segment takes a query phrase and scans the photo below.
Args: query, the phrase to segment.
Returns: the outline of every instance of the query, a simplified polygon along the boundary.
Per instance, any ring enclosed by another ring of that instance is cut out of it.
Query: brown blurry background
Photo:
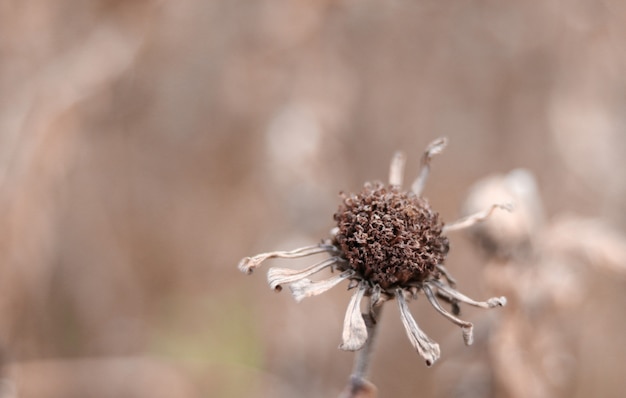
[[[425,195],[446,221],[455,220],[471,183],[489,174],[524,167],[536,175],[548,219],[566,213],[595,220],[622,235],[626,224],[626,5],[620,0],[590,1],[324,1],[170,1],[60,0],[56,2],[4,0],[0,2],[0,292],[1,397],[336,397],[348,378],[353,355],[336,349],[349,294],[343,287],[297,305],[286,292],[277,296],[266,286],[264,269],[247,278],[235,268],[241,257],[275,249],[289,249],[316,242],[329,234],[340,190],[358,190],[365,180],[385,180],[391,154],[399,148],[408,154],[407,179],[415,178],[422,150],[435,137],[448,136],[450,147],[435,159]],[[565,396],[620,397],[626,387],[622,372],[626,361],[625,273],[585,272],[586,293],[578,309],[569,313],[572,367],[577,369]],[[393,304],[385,312],[370,377],[384,397],[442,395],[439,383],[458,355],[479,355],[482,346],[462,347],[459,330],[418,301],[411,308],[420,326],[442,345],[442,360],[430,370],[410,347]],[[455,234],[447,264],[466,293],[480,299],[493,294],[481,279],[483,258],[462,234]],[[485,311],[466,309],[464,318],[479,323]],[[459,371],[472,378],[470,366]]]

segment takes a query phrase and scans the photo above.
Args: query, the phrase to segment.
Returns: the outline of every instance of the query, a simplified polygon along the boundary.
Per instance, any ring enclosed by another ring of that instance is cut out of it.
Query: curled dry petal
[[[366,324],[361,313],[360,304],[367,289],[367,283],[360,283],[358,289],[352,296],[347,309],[344,321],[342,337],[342,343],[339,347],[340,349],[348,351],[355,351],[361,349],[365,343],[368,337]]]
[[[325,244],[316,245],[299,248],[292,251],[277,251],[264,253],[251,257],[246,257],[241,260],[238,265],[238,269],[244,273],[251,274],[255,268],[257,268],[264,261],[271,258],[295,258],[302,257],[325,252],[333,252],[337,250],[334,246]]]
[[[425,361],[427,366],[431,366],[440,356],[440,350],[439,345],[430,339],[418,326],[416,322],[410,313],[409,309],[402,290],[397,288],[396,293],[396,298],[399,304],[401,319],[405,328],[408,337],[411,343]]]
[[[337,262],[340,259],[336,257],[332,257],[302,270],[297,270],[273,267],[268,271],[267,278],[269,284],[271,288],[277,291],[283,290],[281,285],[292,283],[312,275]]]
[[[431,158],[435,155],[440,154],[446,146],[448,142],[447,138],[443,137],[436,140],[430,143],[423,155],[421,162],[421,168],[419,174],[417,178],[412,185],[412,190],[416,195],[420,196],[425,186],[428,176],[430,169],[430,164]]]
[[[464,341],[466,345],[471,345],[473,342],[473,324],[470,322],[464,321],[456,317],[450,313],[441,306],[432,290],[429,285],[424,283],[423,290],[428,300],[433,307],[441,314],[455,324],[462,328],[463,336]]]
[[[442,300],[451,306],[452,314],[457,316],[460,315],[461,311],[460,304],[459,306],[459,301],[452,298],[444,293],[440,290],[436,290],[436,295],[438,299]]]
[[[430,143],[426,149],[424,154],[423,161],[429,161],[432,156],[440,154],[444,150],[448,143],[448,139],[445,137],[440,137]]]
[[[505,210],[509,212],[513,211],[514,207],[513,203],[504,203],[500,204],[492,204],[489,208],[485,210],[468,216],[451,223],[444,225],[442,232],[443,234],[450,232],[468,228],[473,226],[488,219],[496,209],[500,209]]]
[[[338,275],[318,282],[314,282],[309,279],[305,278],[291,284],[290,287],[294,299],[299,302],[305,298],[321,294],[354,275],[354,270],[348,270]]]
[[[459,301],[476,307],[485,308],[493,308],[499,306],[505,306],[507,302],[506,297],[494,297],[482,302],[476,301],[449,287],[439,281],[433,280],[428,283],[435,285],[438,289],[451,298]]]

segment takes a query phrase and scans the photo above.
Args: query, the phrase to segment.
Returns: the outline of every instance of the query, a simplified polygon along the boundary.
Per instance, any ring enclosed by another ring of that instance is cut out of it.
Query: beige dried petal
[[[365,293],[367,289],[367,285],[365,283],[361,283],[356,291],[352,296],[347,309],[344,321],[342,337],[342,343],[339,347],[340,349],[348,351],[355,351],[361,349],[365,343],[368,337],[366,324],[361,313],[360,305]]]
[[[255,268],[257,268],[264,261],[271,258],[298,258],[325,252],[334,252],[334,246],[323,244],[316,245],[299,248],[292,251],[277,251],[264,253],[251,257],[246,257],[241,260],[238,265],[238,269],[244,273],[251,274]]]
[[[290,289],[295,300],[299,302],[305,298],[321,294],[354,275],[354,270],[348,270],[339,275],[318,282],[314,282],[309,279],[305,278],[291,284]]]
[[[469,228],[475,225],[488,219],[496,209],[500,209],[505,210],[509,212],[513,211],[514,207],[513,203],[500,203],[496,204],[492,204],[488,209],[475,213],[463,218],[448,224],[444,225],[442,232],[443,234],[453,231]]]
[[[425,361],[427,366],[431,366],[440,356],[440,350],[439,345],[430,339],[418,326],[416,322],[410,313],[408,306],[401,289],[396,289],[396,298],[399,304],[401,319],[406,331],[408,338],[413,346]]]
[[[389,185],[396,186],[401,186],[403,182],[404,176],[404,169],[406,161],[406,157],[404,153],[398,151],[395,153],[391,163],[389,174]]]
[[[428,300],[433,307],[441,314],[455,324],[461,327],[464,341],[466,345],[471,345],[473,342],[473,324],[470,322],[464,321],[458,318],[443,308],[440,304],[432,290],[426,283],[423,287],[423,290]]]
[[[268,283],[272,289],[278,291],[282,290],[282,285],[292,283],[321,271],[325,268],[334,264],[339,260],[337,257],[332,257],[302,270],[287,269],[274,267],[269,269],[267,276]]]
[[[424,153],[422,157],[421,164],[421,168],[419,174],[417,178],[412,185],[412,190],[416,195],[420,196],[425,186],[428,176],[430,169],[430,164],[431,158],[435,155],[440,154],[447,145],[448,141],[447,138],[439,138],[429,144]]]
[[[437,287],[441,291],[445,294],[451,297],[451,298],[470,305],[482,308],[493,308],[499,306],[505,306],[507,302],[506,297],[494,297],[490,298],[486,301],[480,302],[474,300],[451,288],[445,285],[439,281],[434,280],[429,282]]]
[[[441,137],[431,142],[426,149],[424,157],[429,160],[432,156],[436,155],[441,154],[443,150],[444,150],[448,143],[448,139],[445,137]]]

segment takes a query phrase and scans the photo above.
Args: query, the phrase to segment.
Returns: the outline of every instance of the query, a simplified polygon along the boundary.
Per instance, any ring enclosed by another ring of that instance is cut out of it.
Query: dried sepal
[[[356,279],[351,279],[348,284],[347,289],[347,290],[351,290],[360,285],[360,281]]]
[[[360,305],[365,293],[368,288],[366,283],[360,283],[357,290],[352,296],[348,305],[344,320],[342,336],[342,342],[339,348],[348,351],[355,351],[361,349],[365,343],[368,337],[366,325],[361,312],[361,307]]]
[[[353,276],[355,271],[351,270],[347,270],[340,274],[324,280],[316,282],[314,282],[307,278],[300,279],[290,285],[290,289],[295,300],[299,302],[305,298],[315,296],[323,293],[345,280]]]
[[[289,284],[310,276],[340,261],[339,257],[332,257],[302,270],[287,269],[274,267],[269,269],[267,276],[268,283],[273,290],[280,291],[282,290],[282,285]]]
[[[382,288],[377,284],[372,288],[370,290],[370,295],[371,293],[370,302],[370,311],[375,307],[381,306],[384,302],[388,300],[390,297],[387,293],[382,291]]]
[[[400,309],[401,319],[406,331],[408,338],[413,346],[425,361],[427,366],[432,366],[434,363],[440,356],[440,350],[439,345],[428,337],[418,326],[410,312],[402,289],[396,289],[396,297]]]
[[[410,298],[415,300],[418,298],[418,294],[420,290],[420,288],[422,284],[420,284],[420,287],[413,285],[410,286],[406,288],[405,292],[410,294]]]
[[[452,299],[477,307],[484,308],[493,308],[498,306],[502,307],[506,305],[507,301],[505,297],[494,297],[490,298],[486,301],[478,301],[474,300],[451,288],[445,285],[439,281],[434,280],[429,282],[437,287],[441,291],[447,295]]]
[[[513,203],[502,203],[500,204],[494,204],[485,210],[468,216],[451,223],[444,225],[442,233],[446,233],[459,230],[468,228],[473,226],[488,219],[496,209],[500,209],[505,210],[509,212],[513,211],[514,207]]]
[[[463,337],[464,341],[466,345],[471,345],[473,342],[473,324],[470,322],[461,320],[446,310],[441,306],[432,290],[428,284],[424,284],[423,290],[428,300],[433,307],[441,314],[462,329]]]
[[[369,304],[369,316],[371,320],[374,324],[378,322],[378,318],[382,307],[385,302],[392,298],[387,292],[383,292],[379,285],[374,285],[374,287],[369,290],[370,297]]]
[[[270,258],[297,258],[327,252],[332,252],[337,250],[334,246],[326,244],[317,244],[319,245],[308,246],[289,251],[277,251],[259,254],[252,257],[246,257],[241,260],[238,265],[238,269],[244,273],[251,274],[255,268],[261,265],[261,263]]]

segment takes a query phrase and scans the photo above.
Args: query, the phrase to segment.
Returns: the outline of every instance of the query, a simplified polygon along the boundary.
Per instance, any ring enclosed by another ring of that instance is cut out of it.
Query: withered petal
[[[360,304],[368,287],[366,283],[360,283],[358,289],[351,297],[345,316],[342,337],[342,343],[339,347],[340,349],[348,351],[355,351],[361,349],[367,340],[368,336],[367,332],[367,328],[361,312]]]
[[[301,279],[291,284],[290,289],[295,300],[299,302],[305,298],[321,294],[354,275],[354,270],[347,270],[340,274],[318,282],[314,282],[306,278]]]
[[[425,361],[427,366],[432,366],[437,361],[440,356],[440,350],[439,345],[428,337],[418,326],[410,312],[402,289],[396,289],[396,298],[399,304],[401,319],[406,331],[408,338],[413,346]]]
[[[433,307],[441,314],[455,324],[461,327],[464,341],[466,345],[471,345],[473,342],[473,324],[470,322],[461,320],[443,308],[440,304],[432,290],[429,285],[424,283],[423,290],[428,300]]]
[[[267,276],[268,282],[271,288],[277,291],[283,290],[281,285],[292,283],[312,275],[334,264],[340,260],[338,257],[332,257],[304,269],[298,270],[274,267],[269,269]]]
[[[424,153],[421,160],[421,168],[417,178],[412,185],[412,190],[416,195],[420,196],[425,186],[428,176],[430,169],[430,164],[431,158],[435,155],[440,154],[447,145],[448,141],[446,137],[444,137],[437,139],[429,144]]]
[[[506,297],[494,297],[490,298],[486,301],[476,301],[466,296],[452,288],[436,280],[433,280],[428,282],[433,284],[440,290],[452,298],[464,303],[477,307],[484,308],[493,308],[499,306],[505,306],[507,302]]]
[[[325,252],[333,252],[337,250],[334,246],[326,244],[318,244],[316,245],[303,247],[290,251],[277,251],[259,254],[255,256],[242,258],[238,265],[238,269],[244,273],[251,274],[255,268],[257,268],[264,261],[271,258],[298,258]]]
[[[513,211],[514,205],[511,203],[504,203],[500,204],[495,204],[491,205],[488,209],[468,216],[460,219],[451,223],[445,224],[441,232],[445,234],[449,232],[469,228],[475,225],[488,219],[491,215],[496,209],[500,209],[505,210],[510,212]]]

